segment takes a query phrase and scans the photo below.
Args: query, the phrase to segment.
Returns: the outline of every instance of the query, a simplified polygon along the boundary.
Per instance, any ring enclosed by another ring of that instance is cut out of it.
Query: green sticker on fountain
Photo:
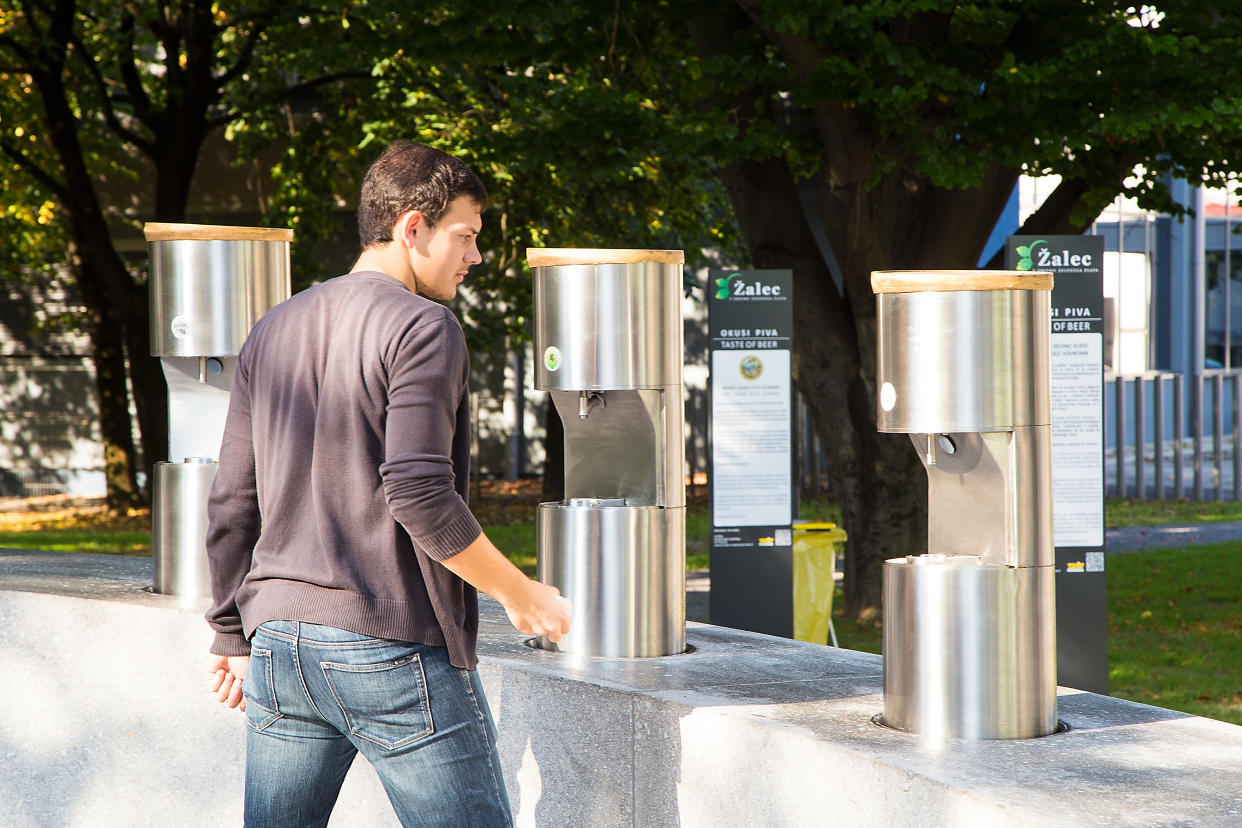
[[[561,355],[559,349],[555,346],[549,346],[544,353],[544,362],[546,369],[550,372],[554,372],[559,369],[561,362]]]

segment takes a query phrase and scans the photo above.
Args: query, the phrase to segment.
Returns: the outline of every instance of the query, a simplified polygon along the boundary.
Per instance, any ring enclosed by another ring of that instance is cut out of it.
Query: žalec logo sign
[[[1015,249],[1018,259],[1015,269],[1020,271],[1045,270],[1056,268],[1092,268],[1098,265],[1091,253],[1072,253],[1067,249],[1057,250],[1049,246],[1048,240],[1039,239],[1027,245],[1017,245]]]
[[[740,299],[772,299],[783,298],[783,286],[765,283],[760,279],[738,273],[734,273],[728,276],[715,279],[716,289],[715,298],[719,300]]]

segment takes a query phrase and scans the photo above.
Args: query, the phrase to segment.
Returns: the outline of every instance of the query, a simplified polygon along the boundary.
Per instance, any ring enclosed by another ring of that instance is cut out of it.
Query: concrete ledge
[[[1049,738],[1016,742],[929,742],[872,724],[882,706],[880,657],[696,624],[688,625],[689,654],[658,659],[592,660],[534,650],[507,623],[500,608],[488,601],[481,640],[482,674],[499,724],[505,775],[519,825],[561,826],[1044,825],[1242,825],[1242,727],[1091,694],[1063,690],[1058,715],[1073,729]],[[223,709],[205,692],[204,654],[210,638],[199,607],[149,593],[149,559],[0,551],[0,671],[0,824],[75,826],[240,825],[244,728],[240,714]],[[333,825],[397,824],[370,767],[359,761],[349,775]]]

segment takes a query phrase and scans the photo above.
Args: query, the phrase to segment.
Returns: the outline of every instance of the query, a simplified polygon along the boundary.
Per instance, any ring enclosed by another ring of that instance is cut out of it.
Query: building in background
[[[1090,231],[1104,237],[1106,252],[1104,291],[1106,299],[1106,369],[1113,374],[1133,375],[1149,371],[1174,372],[1190,377],[1205,371],[1242,369],[1242,215],[1236,190],[1200,188],[1174,181],[1173,197],[1197,214],[1180,218],[1141,210],[1132,199],[1118,199],[1097,218]],[[1039,206],[1058,184],[1055,178],[1035,179],[1023,178],[1018,189],[1018,208],[1014,229]]]
[[[99,441],[93,367],[86,335],[75,331],[65,320],[81,312],[65,282],[54,274],[31,274],[26,281],[0,281],[0,497],[80,492],[104,493],[103,452]]]

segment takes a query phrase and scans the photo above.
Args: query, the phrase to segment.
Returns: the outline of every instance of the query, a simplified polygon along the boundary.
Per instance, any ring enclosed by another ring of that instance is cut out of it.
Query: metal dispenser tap
[[[202,225],[147,223],[144,229],[150,252],[150,314],[151,354],[160,358],[168,388],[170,461],[155,463],[153,489],[154,591],[191,598],[210,597],[210,581],[205,548],[207,497],[215,475],[238,353],[246,336],[261,314],[290,296],[290,230]]]
[[[685,505],[683,411],[682,251],[561,249],[531,249],[526,252],[534,274],[536,389],[548,390],[564,425],[565,500],[540,504],[537,517],[538,580],[558,587],[573,604],[570,634],[555,644],[541,639],[540,647],[593,656],[637,657],[670,655],[685,650]]]
[[[1051,274],[1039,272],[977,271],[886,271],[872,273],[878,324],[878,430],[909,434],[928,476],[928,553],[887,560],[883,568],[884,721],[888,726],[929,736],[983,739],[1038,737],[1056,731],[1056,657],[1051,484],[1050,347],[1049,343]]]

